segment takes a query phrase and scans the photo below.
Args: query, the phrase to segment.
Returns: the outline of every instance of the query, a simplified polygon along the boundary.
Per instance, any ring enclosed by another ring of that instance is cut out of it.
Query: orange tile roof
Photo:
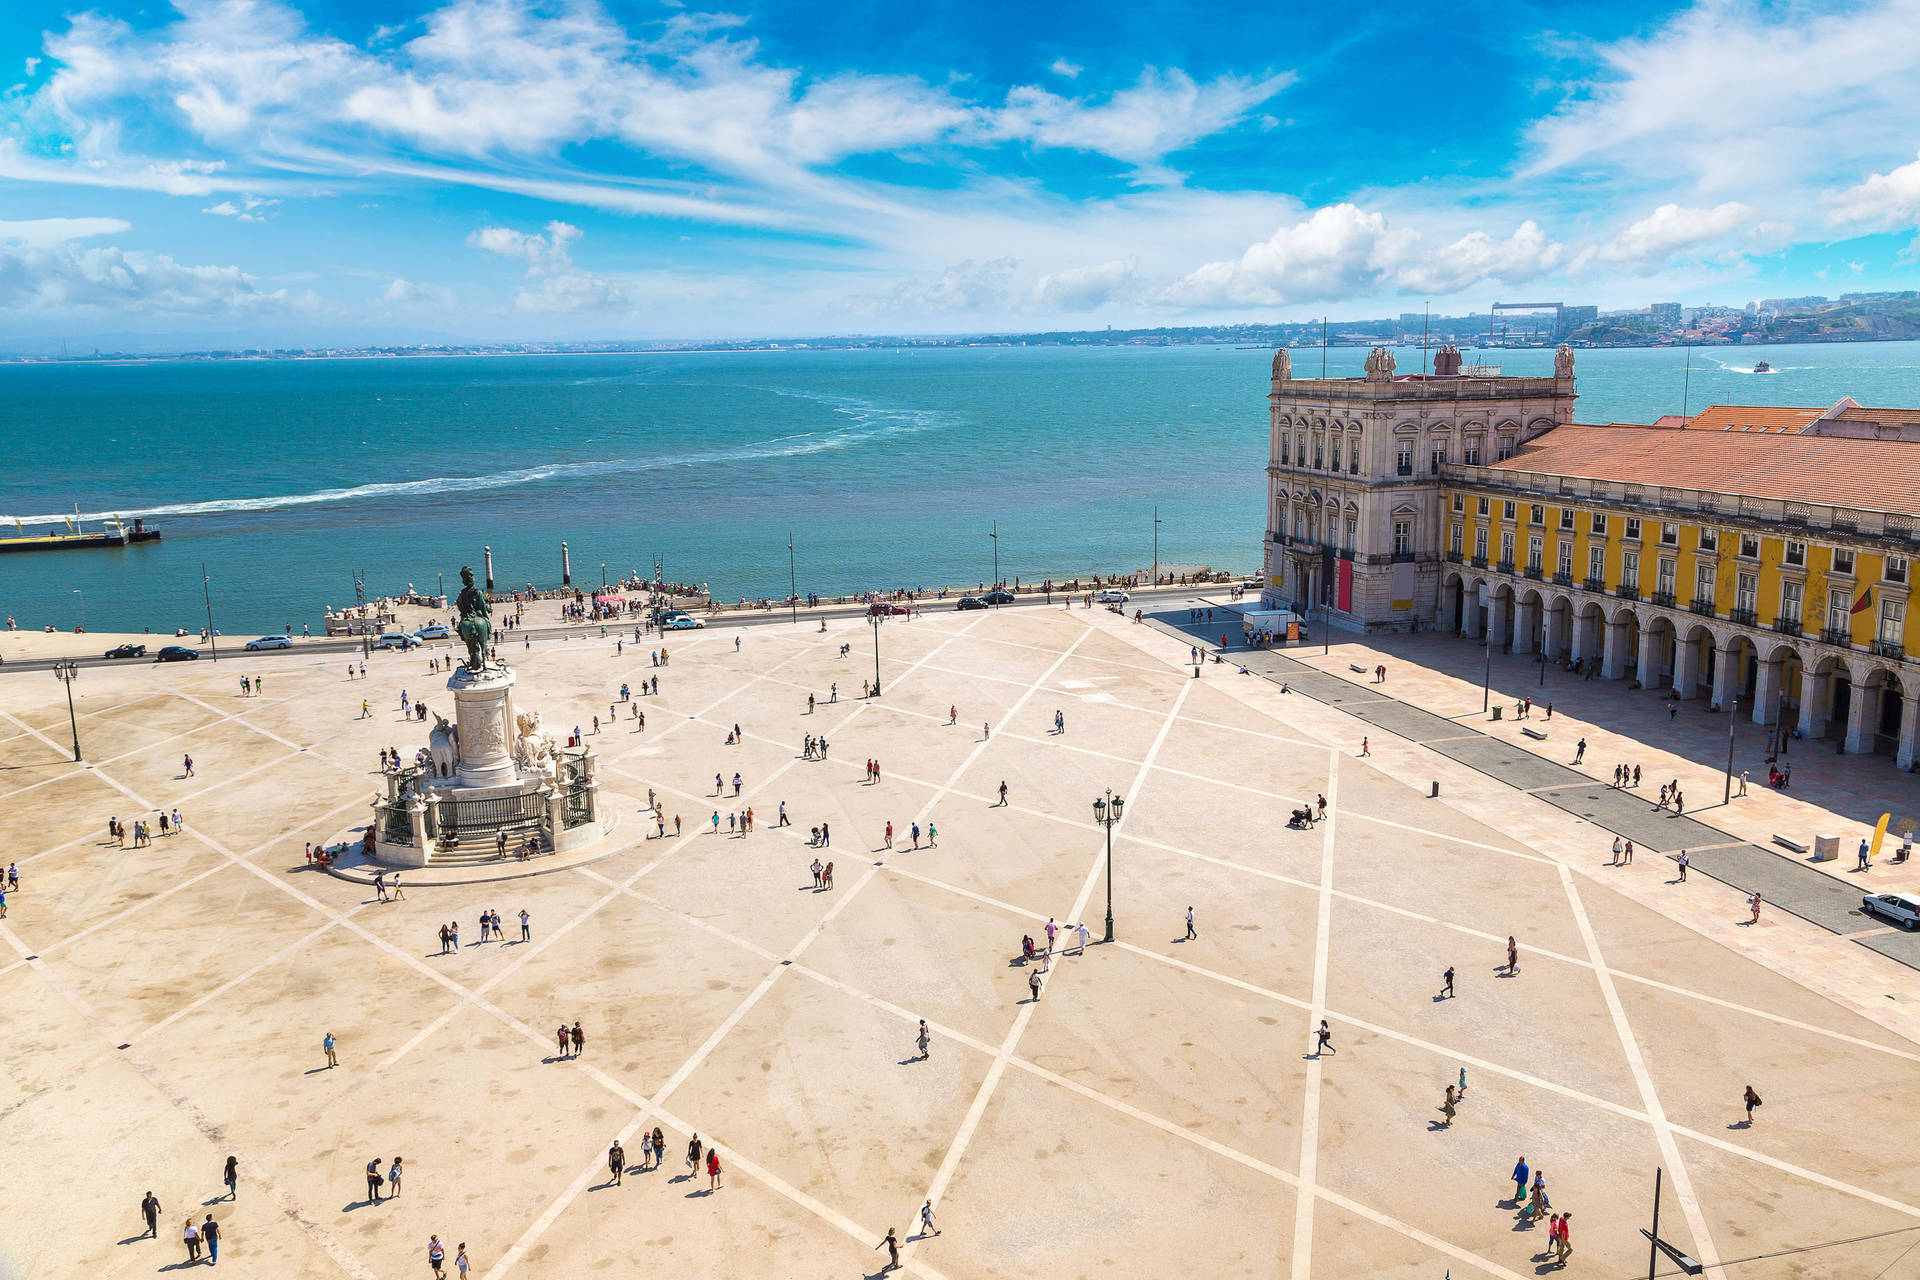
[[[1849,406],[1833,416],[1838,420],[1870,422],[1891,425],[1908,425],[1920,423],[1920,408],[1872,408],[1860,406]]]
[[[1817,420],[1826,411],[1825,407],[1814,408],[1733,405],[1711,405],[1686,422],[1688,429],[1713,431],[1792,434],[1803,430]]]
[[[1490,465],[1497,469],[1655,486],[1669,486],[1769,499],[1909,514],[1920,512],[1920,443],[1806,435],[1779,435],[1634,426],[1575,425],[1557,427],[1521,445],[1511,458]]]

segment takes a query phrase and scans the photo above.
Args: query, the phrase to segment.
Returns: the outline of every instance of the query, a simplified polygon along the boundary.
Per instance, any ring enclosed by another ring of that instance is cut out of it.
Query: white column
[[[1507,603],[1508,597],[1492,595],[1488,607],[1488,631],[1490,642],[1497,647],[1502,644],[1506,636]]]
[[[1578,613],[1574,613],[1571,619],[1571,648],[1570,657],[1577,662],[1589,657],[1593,647],[1592,626],[1590,616]]]
[[[1828,677],[1824,674],[1816,674],[1812,669],[1803,667],[1802,676],[1798,727],[1803,737],[1810,740],[1818,737],[1823,730],[1828,716]]]
[[[1604,622],[1604,644],[1601,675],[1607,679],[1619,679],[1624,676],[1626,656],[1625,621],[1607,618]]]
[[[1664,684],[1662,675],[1663,661],[1663,636],[1650,628],[1640,632],[1637,677],[1643,689],[1661,689]]]
[[[1558,658],[1565,647],[1566,638],[1563,633],[1569,618],[1568,611],[1549,607],[1544,616],[1544,639],[1546,651],[1550,657]]]
[[[1920,716],[1920,693],[1909,692],[1904,695],[1896,760],[1898,767],[1904,770],[1911,769],[1920,748]]]
[[[1730,709],[1735,689],[1739,687],[1737,664],[1730,645],[1716,645],[1712,697],[1714,702],[1723,709]]]
[[[1699,681],[1700,647],[1698,641],[1682,641],[1676,647],[1676,664],[1672,683],[1677,699],[1688,700],[1695,698]]]
[[[1878,721],[1880,692],[1860,684],[1854,684],[1849,702],[1848,721],[1844,746],[1847,753],[1854,754],[1871,753],[1874,742],[1874,729]]]
[[[1516,603],[1515,620],[1515,632],[1513,650],[1514,654],[1529,654],[1533,652],[1533,646],[1536,605],[1523,600]]]
[[[1751,717],[1755,724],[1768,725],[1779,710],[1781,664],[1777,658],[1759,661]]]

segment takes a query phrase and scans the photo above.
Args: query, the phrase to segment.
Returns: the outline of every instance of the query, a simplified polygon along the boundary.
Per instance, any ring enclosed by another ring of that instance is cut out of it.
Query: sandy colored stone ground
[[[1342,714],[1216,667],[1192,680],[1175,639],[1097,610],[1023,609],[888,622],[881,636],[884,699],[858,698],[874,666],[868,626],[723,628],[669,640],[670,666],[594,637],[512,647],[522,705],[588,728],[622,681],[660,674],[662,692],[594,737],[612,790],[659,797],[684,834],[649,840],[640,813],[623,814],[613,858],[506,885],[417,886],[398,904],[302,867],[301,845],[362,821],[380,746],[413,750],[421,727],[398,716],[399,692],[447,701],[421,655],[376,654],[356,681],[338,660],[290,651],[245,663],[267,688],[241,698],[236,663],[90,670],[77,687],[86,767],[68,761],[65,691],[44,673],[0,673],[0,853],[21,867],[0,932],[0,1072],[0,1276],[141,1275],[180,1264],[182,1214],[224,1223],[223,1259],[249,1275],[387,1277],[420,1267],[429,1233],[468,1248],[476,1274],[874,1275],[889,1225],[907,1239],[930,1198],[942,1233],[907,1243],[905,1268],[926,1277],[1137,1275],[1517,1277],[1545,1272],[1544,1229],[1518,1225],[1506,1173],[1523,1153],[1576,1224],[1571,1273],[1636,1275],[1656,1164],[1669,1171],[1663,1233],[1700,1256],[1731,1277],[1920,1277],[1915,1041],[1807,978],[1809,953],[1844,986],[1913,999],[1913,972],[1849,943],[1810,952],[1812,927],[1789,919],[1735,934],[1733,891],[1697,883],[1683,906],[1605,868],[1533,798],[1448,772],[1445,804],[1424,796],[1432,759],[1376,735],[1374,759],[1355,760]],[[1088,921],[1096,945],[1054,959],[1035,1003],[1018,945],[1049,919]],[[667,1166],[607,1186],[606,1145],[660,1126]],[[1108,864],[1089,803],[1109,787],[1129,798],[1112,855],[1116,943],[1101,946]],[[183,812],[187,829],[138,851],[105,844],[105,822],[165,808]],[[362,1166],[400,1154],[408,1171],[399,1199],[366,1204]],[[813,889],[807,828],[829,822],[837,888]],[[694,1130],[721,1149],[723,1188],[682,1167]],[[1292,803],[1325,794],[1331,819],[1306,832],[1283,826]],[[553,1027],[580,1019],[589,1038],[583,1059],[555,1057]],[[1455,1124],[1439,1127],[1441,1092],[1465,1067],[1471,1087]],[[141,1240],[137,1202],[151,1188],[165,1205],[160,1241]],[[476,917],[491,906],[510,919],[509,943],[478,942]],[[759,830],[730,837],[725,814],[750,803]],[[1768,1100],[1750,1130],[1738,1105],[1748,1082]],[[240,1156],[239,1197],[222,1200],[220,1165]],[[1310,1029],[1325,1016],[1338,1052],[1313,1056]],[[460,953],[440,955],[438,923],[461,922]],[[738,772],[742,799],[714,797],[713,775]],[[1523,945],[1518,975],[1499,974],[1509,932]],[[912,822],[938,825],[937,847],[911,849]],[[829,738],[828,761],[799,758],[807,734]],[[326,1069],[318,1041],[337,1035],[342,1065]],[[912,1045],[918,1018],[932,1027],[929,1059]],[[1451,963],[1458,998],[1436,998]]]

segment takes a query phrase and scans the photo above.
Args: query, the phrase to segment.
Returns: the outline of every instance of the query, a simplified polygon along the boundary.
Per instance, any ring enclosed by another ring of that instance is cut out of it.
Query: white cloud
[[[96,217],[56,217],[14,221],[0,220],[0,248],[44,248],[73,240],[121,233],[131,229],[131,224],[116,218]]]
[[[1082,72],[1083,68],[1063,57],[1055,59],[1048,68],[1053,74],[1070,79],[1077,78]]]
[[[74,312],[152,315],[200,315],[257,314],[286,300],[285,291],[262,292],[251,276],[234,267],[185,265],[166,255],[124,251],[111,247],[82,249],[64,242],[46,246],[7,245],[0,248],[0,312],[70,313]]]
[[[1448,295],[1490,279],[1512,284],[1524,283],[1552,270],[1565,259],[1565,247],[1552,241],[1534,221],[1526,220],[1506,239],[1497,240],[1480,231],[1471,232],[1444,247],[1402,267],[1394,281],[1402,291],[1427,295]]]
[[[571,258],[571,246],[582,237],[579,228],[557,219],[547,224],[544,234],[522,232],[508,227],[490,226],[473,232],[467,239],[467,246],[527,263],[526,286],[516,296],[516,305],[525,310],[545,312],[601,312],[627,310],[636,305],[634,297],[623,281],[576,268]]]
[[[1828,208],[1827,221],[1832,226],[1862,226],[1889,229],[1911,228],[1920,218],[1920,156],[1913,161],[1884,173],[1873,173],[1856,185],[1827,197]]]
[[[1034,285],[1030,297],[1031,310],[1044,315],[1091,311],[1118,300],[1130,300],[1138,294],[1140,287],[1138,259],[1117,259],[1099,265],[1071,268],[1043,275]]]
[[[265,222],[267,215],[256,211],[280,204],[279,199],[268,199],[246,195],[239,203],[229,200],[224,200],[202,210],[206,214],[233,218],[240,222],[255,223]]]
[[[547,224],[544,234],[523,232],[503,226],[490,226],[477,230],[469,235],[466,242],[469,247],[528,262],[530,270],[552,270],[570,266],[570,245],[582,235],[578,228],[563,221],[556,220]]]
[[[1033,85],[1016,88],[1009,93],[1004,107],[992,115],[988,128],[992,135],[1040,146],[1090,152],[1148,167],[1200,140],[1238,124],[1250,110],[1276,96],[1295,80],[1289,72],[1255,78],[1225,75],[1202,85],[1183,71],[1148,68],[1133,87],[1117,92],[1103,103],[1069,99]]]
[[[380,296],[380,301],[387,304],[403,306],[416,305],[428,300],[428,292],[421,286],[405,279],[396,277],[388,285]]]
[[[1642,270],[1658,266],[1680,253],[1729,239],[1754,226],[1753,212],[1740,202],[1726,202],[1711,208],[1689,208],[1669,203],[1657,207],[1651,214],[1634,222],[1601,245],[1593,247],[1584,254],[1581,265],[1592,259]]]

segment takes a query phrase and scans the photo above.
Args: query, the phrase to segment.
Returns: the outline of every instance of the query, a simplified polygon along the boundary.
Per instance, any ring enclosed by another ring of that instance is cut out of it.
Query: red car
[[[881,616],[894,615],[910,615],[912,611],[909,606],[889,603],[875,603],[870,606],[869,614]]]

